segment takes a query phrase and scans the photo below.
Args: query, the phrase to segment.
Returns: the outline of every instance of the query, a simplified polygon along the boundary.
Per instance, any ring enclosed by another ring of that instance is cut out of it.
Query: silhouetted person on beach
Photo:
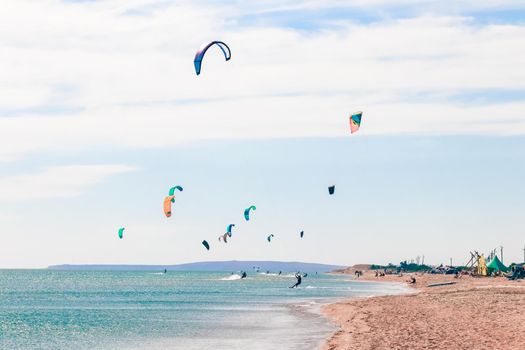
[[[296,284],[293,284],[295,285],[288,287],[290,288],[294,288],[298,287],[301,283],[302,282],[302,278],[300,274],[296,272],[295,277],[297,280]]]

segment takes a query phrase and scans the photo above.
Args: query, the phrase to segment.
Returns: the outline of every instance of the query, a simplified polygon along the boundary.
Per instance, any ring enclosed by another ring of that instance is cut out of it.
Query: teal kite
[[[123,237],[123,235],[125,228],[123,227],[118,230],[118,235],[121,240]]]
[[[271,242],[271,240],[274,236],[274,234],[270,234],[267,238],[268,242]]]
[[[184,189],[180,186],[179,185],[172,187],[169,191],[169,196],[173,196],[174,197],[170,200],[173,202],[175,202],[175,199],[174,194],[175,190],[179,190],[181,193],[183,190]]]
[[[205,239],[204,241],[203,239],[202,244],[208,251],[210,248],[210,247],[207,241]]]
[[[232,236],[232,227],[236,226],[234,225],[236,224],[229,224],[227,228],[227,230],[226,234],[230,237]]]
[[[250,216],[249,215],[251,210],[256,210],[256,207],[253,205],[249,207],[244,210],[244,216],[246,221],[249,221],[250,220]]]

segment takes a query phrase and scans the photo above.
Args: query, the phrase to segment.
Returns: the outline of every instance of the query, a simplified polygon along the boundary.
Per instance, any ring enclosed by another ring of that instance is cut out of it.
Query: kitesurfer
[[[241,279],[246,278],[247,277],[247,273],[245,271],[241,271]]]
[[[300,274],[299,273],[295,273],[295,277],[297,280],[296,284],[293,284],[295,285],[288,287],[290,288],[294,288],[298,287],[301,283],[302,282],[302,278]]]

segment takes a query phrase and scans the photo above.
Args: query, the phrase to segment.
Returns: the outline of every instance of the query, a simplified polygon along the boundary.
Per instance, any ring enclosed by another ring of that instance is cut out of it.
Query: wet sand
[[[449,275],[415,275],[417,282],[413,287],[415,293],[404,295],[376,297],[343,301],[325,306],[323,312],[340,327],[327,341],[322,348],[323,350],[350,349],[511,349],[525,349],[525,281],[510,281],[502,277],[474,278],[467,275],[457,279]],[[409,279],[412,274],[405,274],[401,277],[395,276],[375,277],[374,272],[366,271],[360,280],[403,282]],[[427,287],[428,283],[455,282],[455,284],[435,287]]]

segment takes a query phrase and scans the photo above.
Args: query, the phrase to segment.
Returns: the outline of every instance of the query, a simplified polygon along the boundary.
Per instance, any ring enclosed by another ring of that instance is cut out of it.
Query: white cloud
[[[77,165],[75,166],[61,166],[49,167],[37,173],[0,177],[0,202],[5,201],[14,201],[46,199],[51,198],[74,197],[82,194],[87,188],[100,182],[113,175],[126,172],[135,171],[134,167],[123,165]]]
[[[270,137],[340,136],[346,134],[346,115],[357,108],[365,111],[363,134],[412,132],[431,133],[472,133],[525,134],[524,102],[493,102],[483,106],[456,103],[451,100],[423,101],[407,98],[420,93],[451,96],[479,89],[525,90],[525,72],[521,67],[525,54],[522,43],[525,32],[525,25],[480,25],[465,17],[428,14],[409,19],[391,19],[370,24],[338,23],[337,27],[306,33],[285,28],[241,27],[234,18],[246,13],[288,9],[340,6],[338,1],[323,2],[315,1],[259,4],[252,7],[182,2],[176,5],[156,1],[117,1],[66,3],[55,1],[10,1],[0,14],[2,53],[0,60],[0,114],[8,117],[0,117],[0,161],[9,161],[30,153],[90,150],[92,146],[141,147],[162,147],[195,140]],[[200,77],[195,76],[192,59],[196,48],[204,41],[220,37],[229,43],[233,52],[233,59],[226,64],[217,52],[209,52]],[[376,1],[371,5],[356,0],[350,4],[371,8],[384,5],[386,1]],[[78,113],[50,113],[55,107],[80,109]],[[507,1],[491,1],[490,6],[511,7]],[[462,8],[476,9],[480,6],[467,1],[461,3]],[[414,2],[406,0],[394,4],[409,5]],[[429,9],[436,3],[428,0]]]

